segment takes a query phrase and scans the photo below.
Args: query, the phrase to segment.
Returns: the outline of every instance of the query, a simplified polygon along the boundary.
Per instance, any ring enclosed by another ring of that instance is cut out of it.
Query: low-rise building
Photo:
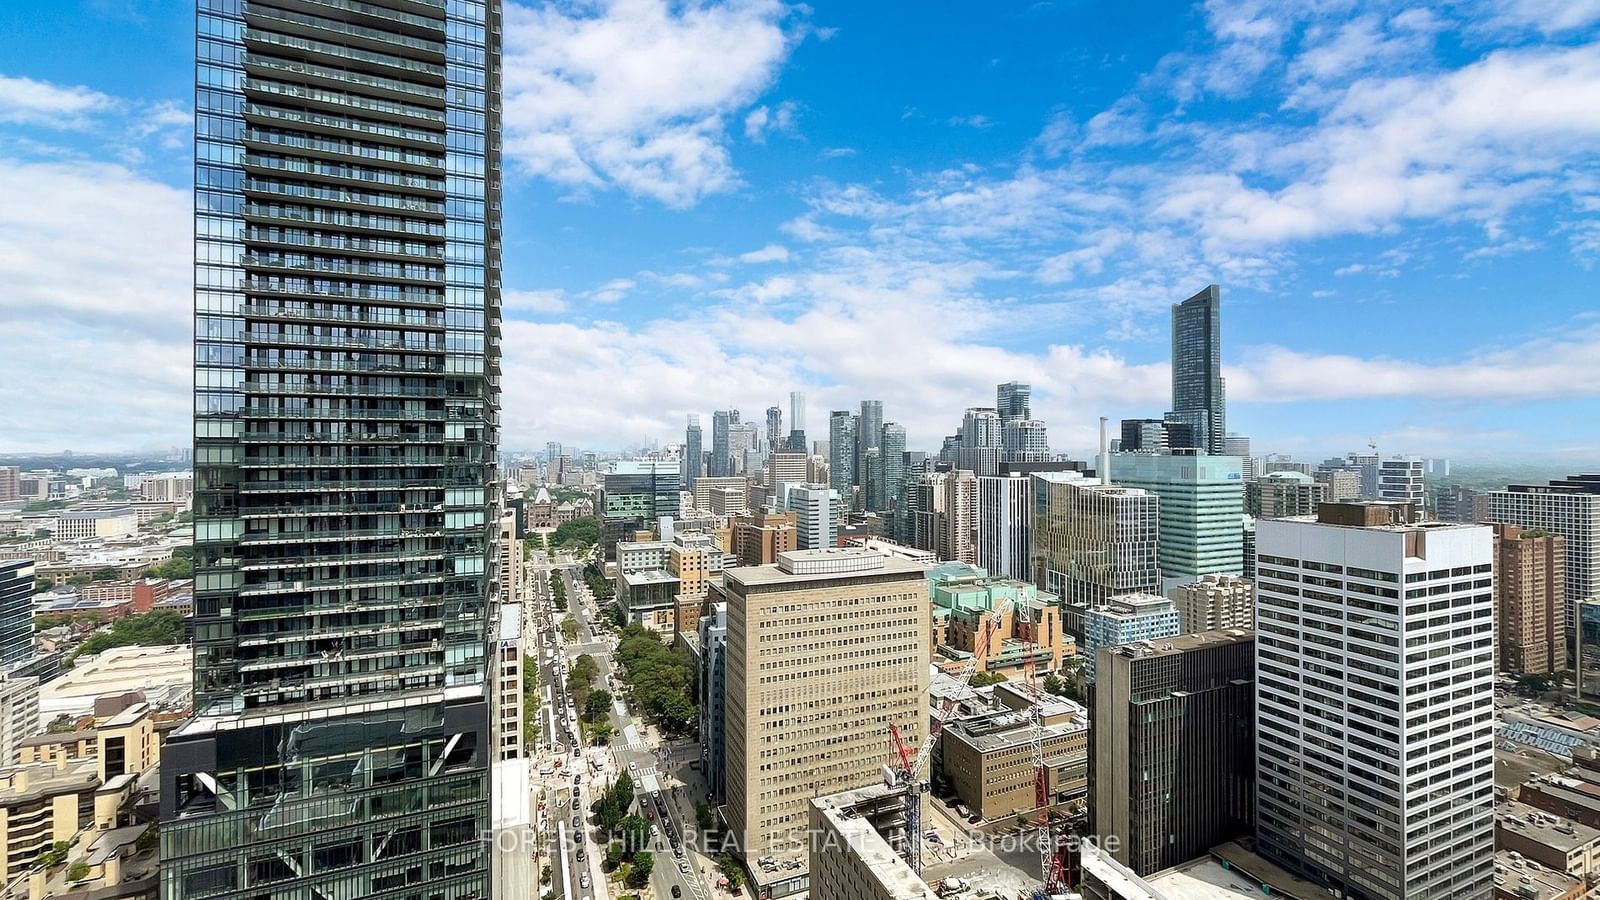
[[[18,762],[22,745],[41,730],[39,719],[39,679],[27,676],[7,676],[0,679],[0,768]]]
[[[132,508],[121,507],[114,509],[63,510],[55,516],[54,534],[57,540],[81,540],[93,538],[119,538],[134,536],[138,530],[138,514]]]
[[[1515,851],[1500,849],[1494,853],[1494,900],[1578,900],[1586,894],[1584,882],[1558,869],[1547,867],[1523,857]]]
[[[1108,602],[1084,612],[1084,639],[1081,650],[1083,657],[1083,677],[1090,685],[1095,681],[1096,661],[1100,648],[1141,641],[1156,641],[1180,633],[1178,612],[1171,600],[1155,594],[1129,594],[1111,598]]]
[[[1033,731],[1030,714],[1018,708],[988,712],[947,724],[940,737],[941,774],[960,801],[986,820],[1039,809],[1037,776],[1032,747]],[[1053,808],[1082,806],[1087,794],[1088,722],[1080,707],[1064,703],[1057,715],[1047,717],[1042,736],[1044,764],[1048,772],[1046,784],[1047,801]]]
[[[74,762],[37,763],[0,769],[0,883],[6,883],[31,868],[35,860],[55,843],[73,840],[81,830],[89,826],[96,792],[102,785],[97,760],[87,759]]]
[[[937,895],[902,858],[905,841],[916,838],[907,835],[905,787],[876,785],[811,799],[810,803],[810,896],[832,900],[935,900]]]
[[[1600,882],[1600,829],[1577,822],[1520,802],[1504,802],[1496,806],[1495,848],[1513,852],[1550,868],[1563,871],[1581,880]]]
[[[193,685],[193,649],[187,645],[148,647],[134,645],[112,648],[95,655],[79,657],[73,669],[41,686],[39,701],[40,724],[46,726],[61,715],[73,721],[94,714],[96,700],[107,695],[141,692],[152,706],[167,710],[189,706]]]

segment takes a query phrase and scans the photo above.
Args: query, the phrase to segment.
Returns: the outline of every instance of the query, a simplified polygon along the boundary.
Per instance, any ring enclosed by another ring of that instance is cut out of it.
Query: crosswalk
[[[620,752],[637,751],[647,750],[651,749],[647,742],[643,741],[636,741],[622,744],[614,743],[609,745],[610,749]]]

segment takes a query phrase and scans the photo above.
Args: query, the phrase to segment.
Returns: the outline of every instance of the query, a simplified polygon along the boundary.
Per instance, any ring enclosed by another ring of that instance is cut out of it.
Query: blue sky
[[[679,438],[684,416],[736,405],[751,416],[806,389],[814,437],[826,428],[826,410],[877,397],[917,447],[934,448],[967,406],[992,404],[994,383],[1029,379],[1058,450],[1090,448],[1096,416],[1158,415],[1167,407],[1168,306],[1212,281],[1222,284],[1230,425],[1266,450],[1317,458],[1376,439],[1382,450],[1462,457],[1533,455],[1586,464],[1600,459],[1600,0],[1508,0],[1454,3],[1048,2],[941,4],[622,1],[509,5],[506,68],[506,446],[531,448],[550,438],[596,449]],[[0,8],[0,279],[7,326],[0,367],[3,450],[110,449],[186,443],[192,4],[170,0],[16,0]]]

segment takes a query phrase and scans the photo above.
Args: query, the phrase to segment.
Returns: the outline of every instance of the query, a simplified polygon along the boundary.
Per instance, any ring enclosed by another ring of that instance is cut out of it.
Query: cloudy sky
[[[753,418],[797,388],[808,392],[812,436],[826,430],[826,411],[876,397],[917,447],[935,448],[966,406],[991,404],[996,381],[1029,380],[1058,450],[1089,448],[1096,416],[1159,415],[1167,406],[1168,307],[1211,281],[1222,285],[1230,425],[1264,450],[1319,455],[1377,440],[1383,450],[1463,457],[1509,455],[1600,461],[1600,0],[1397,3],[1156,0],[954,3],[605,0],[507,6],[506,447],[535,447],[550,439],[593,449],[679,439],[685,415],[734,406]],[[11,0],[0,6],[0,371],[0,450],[114,449],[187,443],[193,10],[187,0]]]

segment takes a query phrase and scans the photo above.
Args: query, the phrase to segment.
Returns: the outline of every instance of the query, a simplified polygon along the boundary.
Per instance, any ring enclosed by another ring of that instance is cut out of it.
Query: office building
[[[709,791],[717,803],[725,801],[726,692],[727,603],[723,598],[722,589],[719,585],[713,592],[708,615],[701,618],[698,623],[700,654],[696,675],[699,707],[699,724],[701,772]]]
[[[0,502],[9,502],[22,499],[21,488],[21,471],[19,466],[0,466]]]
[[[149,501],[187,505],[192,499],[194,484],[194,476],[192,472],[171,472],[146,475],[139,486],[142,499]]]
[[[521,604],[523,596],[523,583],[525,579],[523,545],[516,532],[516,511],[507,507],[502,513],[499,520],[499,603],[509,605]]]
[[[385,0],[322,6],[254,0],[246,4],[204,2],[198,15],[196,139],[194,720],[172,733],[162,751],[160,841],[164,897],[258,897],[312,889],[269,887],[312,866],[321,890],[375,898],[398,887],[441,900],[481,898],[489,893],[488,865],[478,840],[488,829],[490,599],[497,579],[500,326],[500,2],[421,3]],[[312,822],[319,851],[292,863],[278,851]]]
[[[1263,856],[1347,896],[1415,900],[1488,897],[1493,877],[1494,728],[1493,685],[1493,536],[1489,527],[1421,522],[1412,503],[1323,504],[1317,517],[1259,520],[1257,590],[1257,845]]]
[[[1189,425],[1178,422],[1170,422],[1164,419],[1125,419],[1120,421],[1120,441],[1116,449],[1125,452],[1165,452],[1171,449],[1195,448],[1194,429]]]
[[[1226,429],[1224,381],[1221,368],[1220,290],[1214,283],[1187,300],[1172,306],[1172,419],[1194,427],[1195,446],[1212,455],[1223,455]]]
[[[651,526],[662,517],[678,517],[682,515],[678,465],[674,461],[654,459],[614,460],[601,475],[602,485],[600,509],[606,552],[610,556],[615,543]]]
[[[704,470],[704,453],[702,445],[702,431],[698,415],[690,414],[686,429],[681,469],[683,486],[689,490],[694,490],[697,480],[707,474]]]
[[[1031,476],[977,476],[977,522],[975,551],[977,564],[996,576],[1024,580],[1032,579],[1032,553],[1035,522]]]
[[[8,665],[25,661],[34,655],[33,625],[33,599],[35,587],[35,563],[29,559],[0,560],[0,665]]]
[[[809,850],[810,896],[838,900],[936,900],[938,895],[905,860],[907,840],[917,839],[907,834],[905,786],[877,784],[809,800]]]
[[[796,546],[798,550],[815,550],[835,547],[837,543],[842,513],[837,493],[825,485],[817,484],[797,484],[788,486],[785,496],[785,508],[795,516]]]
[[[1327,486],[1317,482],[1310,476],[1298,472],[1278,471],[1244,482],[1246,513],[1257,518],[1278,518],[1294,516],[1314,515],[1318,505],[1326,499]]]
[[[1152,594],[1130,594],[1115,597],[1083,612],[1082,671],[1085,682],[1091,685],[1095,684],[1100,649],[1140,641],[1156,642],[1180,634],[1178,610],[1170,599]]]
[[[1117,860],[1141,875],[1149,875],[1206,854],[1211,847],[1249,834],[1252,830],[1255,787],[1254,680],[1254,637],[1245,629],[1184,634],[1154,642],[1100,648],[1096,669],[1093,721],[1095,763],[1094,832]]]
[[[765,482],[767,487],[777,492],[781,496],[785,486],[808,483],[809,456],[805,454],[785,451],[771,453],[766,460]]]
[[[847,508],[854,508],[853,498],[853,487],[856,483],[856,438],[857,417],[847,411],[834,410],[829,415],[829,484],[838,493]]]
[[[997,400],[996,409],[1003,422],[1031,420],[1031,384],[1015,382],[998,384],[996,391]]]
[[[1238,574],[1242,571],[1243,485],[1239,459],[1231,457],[1181,454],[1111,453],[1112,480],[1117,484],[1142,488],[1160,497],[1159,536],[1159,564],[1167,587],[1210,573]]]
[[[1026,709],[1002,708],[949,722],[940,735],[940,773],[963,804],[988,821],[1038,810],[1038,768],[1033,753],[1034,728],[1031,714]],[[1046,798],[1051,807],[1082,807],[1088,795],[1089,716],[1079,704],[1054,698],[1044,698],[1041,714],[1040,740],[1046,777]]]
[[[1600,596],[1600,474],[1571,476],[1541,485],[1513,484],[1503,490],[1489,492],[1489,521],[1546,530],[1566,538],[1566,564],[1565,581],[1567,608],[1565,619],[1569,635],[1576,624],[1576,617],[1572,611],[1579,602]]]
[[[857,485],[865,488],[868,477],[867,462],[867,451],[878,446],[884,421],[882,400],[862,400],[857,421],[854,471]]]
[[[138,530],[138,514],[130,507],[64,510],[57,514],[53,531],[55,538],[60,541],[125,538],[134,536]]]
[[[1207,574],[1196,581],[1174,587],[1169,594],[1178,610],[1181,633],[1192,633],[1224,629],[1250,629],[1254,623],[1254,594],[1252,581],[1244,577],[1220,574]]]
[[[1419,457],[1393,457],[1379,461],[1377,471],[1377,499],[1389,501],[1414,503],[1420,511],[1424,509],[1427,502],[1425,462]]]
[[[742,476],[716,477],[705,476],[699,479],[692,489],[694,507],[701,510],[711,510],[711,493],[718,488],[736,492],[742,504],[747,502],[749,487],[749,478]]]
[[[1033,581],[1042,589],[1061,597],[1065,605],[1082,609],[1108,601],[1113,596],[1136,593],[1158,593],[1161,589],[1161,575],[1158,563],[1160,497],[1146,490],[1102,482],[1071,471],[1042,473],[1031,476],[1035,522],[1033,540]]]
[[[1256,461],[1251,455],[1250,437],[1231,433],[1224,437],[1222,455],[1240,458],[1243,477],[1247,482],[1258,477]]]
[[[1525,528],[1515,525],[1497,524],[1493,526],[1498,664],[1500,670],[1521,674],[1558,674],[1567,668],[1567,651],[1564,628],[1566,603],[1565,584],[1566,555],[1565,538],[1552,532]]]
[[[726,729],[727,820],[740,852],[757,878],[757,891],[776,897],[806,889],[804,871],[780,870],[768,878],[755,864],[760,857],[804,858],[809,798],[870,785],[881,779],[889,724],[895,723],[908,746],[918,746],[928,731],[929,607],[923,567],[864,549],[799,550],[781,555],[776,565],[730,569],[725,573],[724,592],[727,596]],[[796,627],[795,610],[805,609],[805,627]]]
[[[725,410],[713,412],[712,437],[712,445],[706,474],[713,477],[726,477],[734,474],[731,447],[731,433],[733,426],[738,420],[738,410]]]

